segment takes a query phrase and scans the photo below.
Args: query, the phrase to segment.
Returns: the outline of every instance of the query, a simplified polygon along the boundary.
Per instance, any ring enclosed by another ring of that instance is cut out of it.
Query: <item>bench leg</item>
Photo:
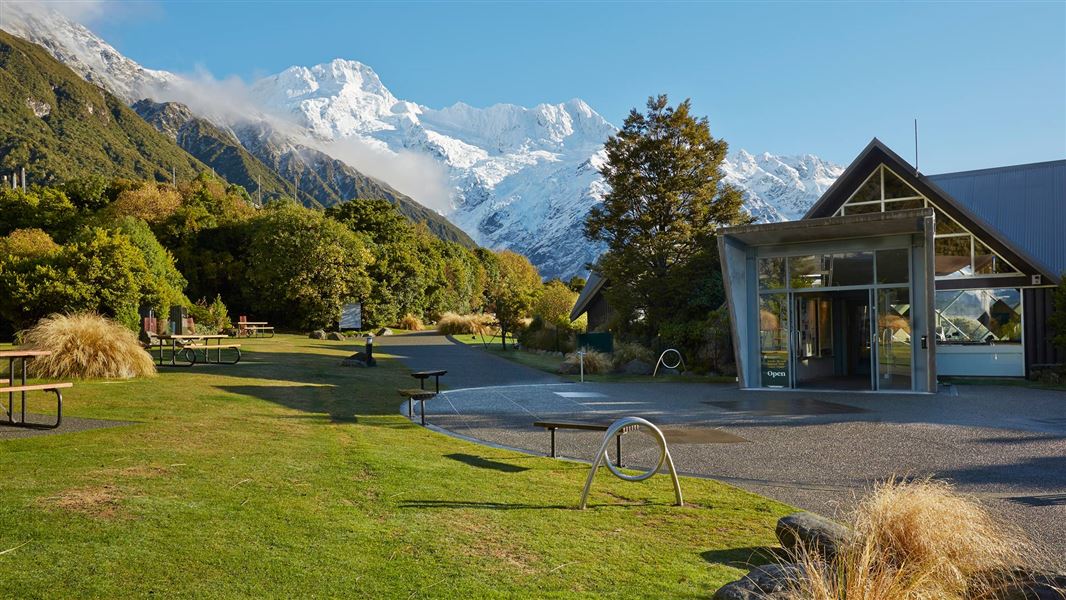
[[[409,418],[413,418],[413,398],[409,397],[408,398],[408,414]]]
[[[56,393],[57,407],[57,411],[56,420],[54,424],[49,427],[53,429],[60,426],[62,419],[62,394],[61,390],[57,389],[53,391]]]
[[[439,384],[439,375],[435,377],[435,391],[438,395],[440,393]]]
[[[421,398],[420,402],[421,418],[421,422],[422,426],[426,426],[425,409],[425,400]]]
[[[557,457],[556,448],[556,429],[551,427],[550,432],[550,439],[551,437],[550,445],[550,455],[553,459]]]
[[[616,435],[616,466],[620,468],[623,466],[622,462],[621,447],[621,443],[622,435]]]

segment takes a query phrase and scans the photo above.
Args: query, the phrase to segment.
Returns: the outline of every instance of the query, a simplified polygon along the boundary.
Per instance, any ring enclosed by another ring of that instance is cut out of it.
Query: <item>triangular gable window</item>
[[[880,164],[833,216],[866,214],[929,207],[934,209],[936,227],[935,232],[935,274],[937,279],[946,279],[1003,275],[1019,275],[1019,271],[956,221],[947,215],[931,201],[912,187],[888,167]]]

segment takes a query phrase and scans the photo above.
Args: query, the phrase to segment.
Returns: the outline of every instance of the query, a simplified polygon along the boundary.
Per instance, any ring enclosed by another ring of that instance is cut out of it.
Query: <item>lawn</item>
[[[321,597],[708,597],[718,586],[744,573],[739,567],[760,548],[774,544],[773,526],[789,507],[714,481],[686,479],[682,484],[689,507],[672,507],[672,488],[666,476],[636,484],[619,481],[603,470],[594,487],[589,511],[575,510],[587,466],[480,446],[418,427],[400,415],[397,388],[411,385],[404,366],[383,354],[377,369],[343,368],[338,362],[356,348],[353,344],[282,335],[272,339],[241,341],[248,353],[239,365],[164,370],[155,380],[79,383],[66,395],[66,415],[137,422],[129,426],[0,442],[0,597]]]
[[[505,350],[497,337],[492,344],[484,343],[480,337],[464,334],[451,337],[457,341],[483,350],[512,361],[546,372],[559,375],[558,369],[562,360],[558,356],[511,349],[509,340],[509,350]],[[689,374],[683,375],[636,376],[613,373],[604,374],[586,374],[584,380],[594,382],[650,382],[655,381],[701,383],[736,383],[736,376],[702,375]],[[565,380],[578,381],[579,375],[561,375]],[[485,343],[490,339],[486,335]],[[668,358],[668,362],[674,359]]]

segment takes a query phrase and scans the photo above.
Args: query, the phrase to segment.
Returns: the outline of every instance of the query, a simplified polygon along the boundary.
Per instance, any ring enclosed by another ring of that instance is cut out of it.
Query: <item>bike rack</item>
[[[603,441],[599,450],[595,457],[583,491],[579,508],[583,510],[587,507],[587,499],[596,473],[601,463],[606,463],[607,467],[615,476],[626,481],[637,482],[650,478],[660,470],[665,462],[672,478],[675,492],[677,506],[683,506],[683,497],[677,473],[664,436],[660,429],[650,422],[640,417],[625,417],[614,422],[605,432]],[[612,438],[621,429],[634,426],[647,427],[660,446],[660,455],[657,465],[645,472],[638,475],[627,475],[614,466],[607,455],[607,451]]]
[[[682,356],[678,350],[671,348],[666,350],[660,355],[653,373],[653,377],[657,376],[660,365],[669,369],[677,369],[679,366],[683,368],[685,367]],[[665,358],[670,352],[677,356],[677,362],[673,365],[666,364]]]

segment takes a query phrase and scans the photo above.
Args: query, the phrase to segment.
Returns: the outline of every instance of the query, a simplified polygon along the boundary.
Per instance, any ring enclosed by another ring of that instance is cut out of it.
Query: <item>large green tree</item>
[[[665,95],[649,98],[645,113],[632,109],[621,130],[606,142],[607,161],[600,171],[610,188],[602,204],[589,212],[584,229],[589,240],[606,243],[607,251],[599,261],[600,272],[612,282],[605,293],[616,314],[615,328],[649,339],[660,334],[664,325],[691,318],[691,311],[707,309],[704,299],[713,289],[717,270],[715,234],[718,227],[747,221],[740,190],[723,182],[721,166],[729,148],[725,141],[712,137],[706,118],[693,117],[688,99],[672,108]]]
[[[249,301],[257,316],[285,325],[312,328],[327,326],[337,320],[344,303],[365,299],[372,288],[366,269],[373,259],[363,241],[345,226],[315,210],[302,207],[292,202],[276,202],[252,220],[252,232],[246,260]]]
[[[535,266],[524,256],[508,250],[495,252],[495,260],[489,272],[488,287],[486,292],[490,307],[495,314],[500,326],[503,346],[506,350],[506,335],[517,331],[523,318],[528,317],[541,288],[541,278]]]

